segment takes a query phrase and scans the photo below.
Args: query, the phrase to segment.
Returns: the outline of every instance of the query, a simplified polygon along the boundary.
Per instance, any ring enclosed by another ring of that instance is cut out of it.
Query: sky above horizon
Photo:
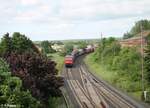
[[[19,32],[26,35],[34,41],[39,40],[57,40],[74,39],[99,38],[102,31],[103,36],[107,37],[111,36],[120,37],[126,32],[129,31],[136,21],[143,19],[150,19],[150,0],[0,0],[0,39],[7,31],[11,34],[14,32]]]

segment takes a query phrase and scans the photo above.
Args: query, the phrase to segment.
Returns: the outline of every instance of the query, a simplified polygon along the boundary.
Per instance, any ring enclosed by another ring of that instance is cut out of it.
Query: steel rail
[[[91,106],[94,106],[91,104],[91,101],[88,99],[87,95],[84,92],[79,85],[76,80],[70,80],[70,81],[67,81],[71,89],[73,91],[73,94],[74,95],[77,102],[78,102],[79,106],[81,106],[81,108],[93,108]],[[77,93],[75,89],[75,84],[76,84],[76,86],[78,86],[79,89],[82,91],[82,94],[86,97],[87,100],[89,101],[90,104],[91,104],[91,106],[90,105],[87,105],[87,103],[86,102],[83,102],[83,100],[81,100],[81,97]],[[74,78],[72,77],[71,72],[69,72],[69,70],[66,70],[67,74],[69,78]],[[90,107],[89,106],[90,106]],[[93,107],[94,108],[94,107]]]
[[[99,79],[97,79],[97,77],[90,72],[87,68],[85,64],[82,62],[82,66],[84,66],[84,68],[86,71],[86,73],[87,71],[95,83],[99,85],[99,87],[103,86],[103,87],[106,91],[111,92],[111,94],[115,96],[117,99],[118,97],[118,101],[119,100],[117,104],[121,103],[120,102],[120,101],[127,105],[129,108],[144,108],[140,106],[141,107],[137,107],[137,105],[135,105],[123,96],[115,90],[108,86],[109,85]],[[109,98],[111,97],[107,96],[108,98],[109,101],[111,99]],[[99,90],[101,90],[101,93],[102,91],[100,87]],[[122,108],[122,106],[119,107]],[[106,95],[108,94],[104,94]]]
[[[86,77],[86,81],[87,79],[92,85],[94,90],[98,96],[100,100],[100,103],[99,104],[103,107],[101,108],[105,107],[103,108],[109,108],[109,106],[105,101],[99,94],[96,89],[95,89],[93,84],[91,83],[88,73],[83,71],[82,67],[80,66],[79,68],[82,74],[82,76],[85,76]],[[91,96],[90,93],[89,95]]]

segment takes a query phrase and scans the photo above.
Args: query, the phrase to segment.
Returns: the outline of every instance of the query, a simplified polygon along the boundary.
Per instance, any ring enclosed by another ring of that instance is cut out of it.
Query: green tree
[[[32,41],[24,35],[20,34],[19,32],[15,32],[12,37],[12,41],[13,47],[14,52],[22,53],[27,52],[34,52],[38,53],[38,50],[37,49],[34,45]]]
[[[150,83],[150,42],[148,42],[148,44],[145,50],[146,55],[144,59],[145,61],[145,67],[146,73],[146,77],[149,83]]]
[[[10,54],[12,52],[22,53],[26,52],[30,52],[40,54],[40,53],[36,47],[35,46],[33,42],[24,35],[20,34],[19,32],[15,32],[11,38],[8,33],[4,35],[0,43],[0,54],[1,56],[5,55],[5,56]]]
[[[115,73],[115,77],[112,77],[112,83],[117,84],[115,85],[123,89],[131,92],[141,90],[141,88],[139,84],[140,78],[140,64],[141,66],[140,58],[140,54],[139,50],[136,49],[138,48],[121,48],[121,47],[118,41],[114,38],[103,38],[99,44],[99,48],[94,52],[93,57],[94,60],[101,65],[105,67],[104,68],[108,69],[108,71],[112,71]],[[123,83],[120,83],[121,82]]]
[[[28,91],[24,91],[23,87],[22,86],[22,82],[19,78],[11,76],[11,74],[8,67],[9,67],[4,60],[0,59],[0,101],[1,105],[9,104],[12,105],[17,105],[17,107],[26,108],[37,108],[41,105],[40,104],[36,99],[32,97],[30,92]]]
[[[141,27],[142,25],[142,29],[145,30],[150,30],[150,21],[148,20],[141,20],[137,22],[136,21],[135,26],[133,26],[130,32],[132,33],[130,34],[136,35],[136,34],[141,32]]]
[[[80,41],[76,44],[78,44],[78,48],[82,49],[87,47],[87,45],[88,45],[86,41]]]
[[[123,39],[125,39],[133,37],[137,34],[141,32],[141,28],[142,26],[142,30],[150,30],[150,21],[145,19],[146,20],[142,20],[135,22],[135,25],[131,28],[130,32],[125,33],[123,37]]]
[[[1,56],[7,54],[5,53],[10,53],[12,50],[12,46],[13,48],[12,44],[11,37],[10,38],[8,33],[6,33],[3,37],[0,43],[0,54]]]
[[[126,33],[124,33],[123,38],[123,39],[127,39],[133,37],[133,34],[132,34],[128,32]]]
[[[41,45],[42,49],[42,52],[45,54],[57,52],[51,47],[51,43],[48,41],[42,41]]]
[[[99,56],[99,61],[101,59],[101,56],[102,56],[106,54],[106,55],[109,54],[109,50],[111,50],[112,51],[112,49],[109,47],[112,46],[113,43],[114,45],[117,44],[118,45],[116,42],[116,39],[112,37],[109,38],[108,39],[104,38],[99,42],[98,54],[97,54]],[[115,47],[114,50],[115,50]],[[115,43],[115,44],[114,43]]]
[[[70,43],[66,43],[65,46],[65,50],[66,54],[70,54],[72,51],[74,47],[72,43],[68,42]]]
[[[55,76],[57,75],[57,71],[55,67],[56,63],[48,59],[40,54],[35,46],[32,41],[25,36],[17,32],[15,32],[12,37],[13,38],[5,38],[7,39],[3,38],[0,44],[2,44],[1,48],[4,53],[8,51],[6,50],[10,50],[10,54],[2,57],[9,63],[9,67],[11,68],[11,74],[9,73],[9,74],[6,79],[3,75],[7,73],[8,71],[5,72],[3,68],[4,68],[4,62],[0,63],[0,72],[4,73],[0,74],[0,103],[16,104],[20,106],[18,107],[25,108],[35,108],[42,105],[35,99],[38,99],[42,104],[44,108],[47,106],[49,96],[61,96],[61,92],[59,88],[59,87],[63,85],[63,80],[61,77]],[[11,75],[12,73],[12,75],[17,77],[12,77]],[[12,46],[12,50],[10,47],[8,46]],[[4,78],[3,82],[2,83],[2,79]],[[10,43],[8,40],[10,39]],[[9,35],[5,36],[8,37],[8,36]]]
[[[12,74],[13,75],[19,77],[23,82],[23,87],[31,91],[33,97],[34,97],[42,102],[43,103],[41,104],[46,106],[44,108],[47,106],[49,96],[54,96],[58,97],[61,96],[61,92],[59,88],[63,85],[63,78],[58,76],[56,76],[58,72],[56,68],[55,69],[56,64],[55,62],[50,60],[45,57],[37,55],[31,53],[27,53],[21,54],[13,53],[8,57],[6,59],[9,64]]]

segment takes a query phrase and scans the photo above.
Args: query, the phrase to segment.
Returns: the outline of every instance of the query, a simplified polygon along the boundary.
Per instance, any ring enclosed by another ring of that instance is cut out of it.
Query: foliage
[[[67,54],[66,53],[65,49],[60,52],[59,53],[60,56],[63,57]]]
[[[141,21],[137,21],[133,27],[131,28],[130,32],[125,33],[123,37],[125,39],[130,38],[141,32],[141,28],[142,26],[142,30],[150,30],[150,21],[148,20],[139,20]]]
[[[8,33],[6,33],[1,40],[0,45],[0,55],[2,56],[6,54],[6,53],[10,53],[12,50],[12,42],[11,38],[10,38]]]
[[[51,47],[51,43],[48,41],[42,41],[41,45],[42,49],[42,52],[45,54],[57,52]]]
[[[144,61],[144,65],[145,69],[144,67],[145,71],[144,70],[145,74],[146,75],[144,75],[148,83],[149,86],[150,82],[150,37],[148,37],[147,40],[148,43],[145,49],[145,54]],[[150,103],[150,86],[148,90],[147,88],[148,93],[147,94],[147,98],[148,99],[145,101]]]
[[[29,90],[24,93],[25,94],[21,93],[22,94],[20,95],[25,96],[19,100],[23,99],[25,103],[27,98],[28,101],[28,97],[26,97],[30,91],[32,95],[34,97],[43,103],[44,107],[47,107],[48,103],[48,100],[50,96],[54,97],[61,96],[61,92],[59,88],[63,85],[63,81],[62,77],[58,77],[57,74],[57,69],[55,68],[56,64],[56,63],[52,61],[45,56],[45,57],[40,54],[38,50],[30,39],[29,39],[24,35],[21,34],[17,32],[15,33],[14,33],[12,37],[9,37],[9,34],[7,34],[3,37],[1,42],[0,43],[1,46],[0,49],[2,55],[1,56],[6,60],[10,67],[11,71],[11,75],[18,77],[22,80],[22,89]]]
[[[125,34],[124,32],[123,39],[127,39],[133,37],[133,34],[132,34],[128,32],[126,32]]]
[[[107,38],[109,39],[103,38],[105,39],[102,39],[99,45],[99,47],[95,52],[93,55],[93,59],[94,59],[96,63],[98,63],[107,68],[107,70],[113,71],[117,74],[116,75],[112,82],[121,88],[125,89],[126,90],[131,92],[132,91],[140,90],[140,86],[138,86],[138,84],[140,80],[140,54],[136,48],[121,48],[120,44],[118,43],[116,39],[112,38]],[[132,83],[129,82],[132,81]],[[123,83],[120,83],[121,82]]]
[[[64,50],[58,53],[60,53],[60,56],[64,56],[68,54],[72,54],[70,53],[72,52],[74,48],[82,49],[87,47],[87,45],[88,45],[86,41],[74,41],[76,42],[72,41],[68,41],[70,42],[66,42],[64,45]]]
[[[145,67],[146,73],[146,77],[149,83],[150,83],[150,42],[148,42],[148,44],[145,50],[146,55],[144,59],[145,61]]]
[[[10,72],[9,69],[8,65],[3,61],[5,60],[0,59],[0,101],[1,105],[5,105],[8,104],[13,105],[17,105],[17,107],[26,108],[30,107],[31,108],[37,108],[41,105],[40,104],[36,99],[32,97],[30,92],[28,91],[24,91],[22,86],[22,82],[19,78],[15,77],[12,77]]]
[[[74,47],[72,43],[66,43],[65,46],[65,52],[66,54],[70,54],[72,51]]]
[[[19,54],[15,53],[11,53],[11,55],[6,58],[6,59],[10,66],[12,74],[22,79],[23,83],[23,86],[31,91],[32,95],[33,96],[39,100],[44,101],[42,102],[47,103],[49,96],[60,96],[61,94],[60,90],[58,89],[63,85],[63,81],[61,77],[57,77],[57,71],[55,68],[55,62],[51,61],[51,60],[44,57],[38,55],[34,55],[30,53]]]
[[[130,32],[134,35],[136,35],[136,34],[141,32],[141,26],[143,30],[150,30],[150,21],[148,20],[141,20],[137,22],[136,21],[134,28],[133,26]]]
[[[79,49],[81,49],[86,48],[88,44],[87,43],[86,41],[79,41],[77,44]]]
[[[60,45],[64,45],[63,42],[59,41],[52,41],[50,42],[53,46],[55,44]]]
[[[140,59],[140,53],[135,50],[137,49],[133,48],[129,49],[131,48],[125,48],[121,50],[118,56],[114,58],[115,60],[113,62],[113,66],[115,70],[119,70],[119,73],[117,73],[121,76],[122,75],[127,76],[125,75],[129,75],[128,78],[129,79],[133,81],[139,81],[140,79],[140,64],[141,66]]]
[[[11,38],[8,33],[4,35],[0,43],[0,54],[1,56],[5,55],[9,54],[8,55],[12,52],[22,53],[26,52],[30,52],[39,54],[39,51],[38,50],[30,39],[29,39],[24,35],[20,34],[19,32],[15,32]]]
[[[67,108],[66,105],[65,103],[64,105],[65,101],[64,103],[64,98],[60,97],[50,97],[48,101],[49,101],[49,106],[48,104],[49,108]]]
[[[28,49],[28,46],[31,46],[32,42],[28,40],[28,38],[24,36],[26,35],[21,35],[20,33],[16,32],[15,34],[14,32],[12,39],[13,49],[19,53],[25,52],[23,51],[26,49]]]

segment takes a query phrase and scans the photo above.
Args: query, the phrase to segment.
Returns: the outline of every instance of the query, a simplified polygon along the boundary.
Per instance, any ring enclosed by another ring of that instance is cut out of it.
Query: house
[[[64,50],[64,45],[61,45],[55,44],[51,46],[54,50],[59,51],[60,51],[60,52]]]
[[[131,38],[119,41],[119,42],[121,45],[121,47],[131,47],[140,46],[142,42],[143,46],[147,45],[147,37],[150,36],[150,32],[148,29],[147,31],[143,31],[143,32],[138,34],[135,36]],[[142,38],[141,36],[142,33]]]

